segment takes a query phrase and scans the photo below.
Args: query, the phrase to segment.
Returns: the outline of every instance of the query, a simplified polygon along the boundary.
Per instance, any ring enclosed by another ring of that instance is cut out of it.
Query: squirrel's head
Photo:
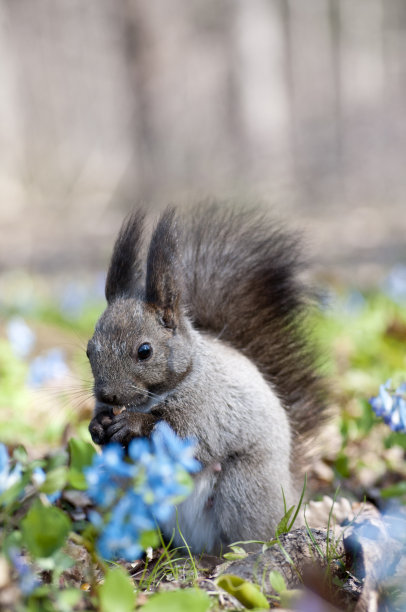
[[[168,209],[161,217],[151,239],[147,258],[145,287],[142,286],[143,268],[139,257],[143,223],[143,213],[137,212],[125,221],[116,241],[106,281],[106,295],[108,306],[96,325],[95,332],[88,344],[87,353],[95,380],[94,390],[97,401],[104,404],[142,407],[153,394],[164,394],[172,390],[190,371],[192,358],[191,326],[181,307],[181,273],[177,253],[177,233],[172,209]]]

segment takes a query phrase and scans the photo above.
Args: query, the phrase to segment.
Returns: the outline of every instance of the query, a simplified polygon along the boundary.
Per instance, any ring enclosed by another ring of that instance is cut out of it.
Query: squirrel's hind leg
[[[289,507],[293,499],[290,474],[284,474],[283,481],[272,463],[265,462],[259,465],[257,457],[237,456],[229,459],[222,466],[221,474],[215,488],[212,502],[213,510],[213,518],[218,524],[222,543],[226,546],[234,542],[253,540],[266,541],[272,539],[276,528],[284,513],[283,491]]]

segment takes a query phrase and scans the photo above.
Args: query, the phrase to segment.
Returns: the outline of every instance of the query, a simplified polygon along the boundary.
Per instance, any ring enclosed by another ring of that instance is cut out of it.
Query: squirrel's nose
[[[109,392],[103,389],[101,389],[96,391],[96,395],[97,399],[103,403],[107,404],[116,405],[119,403],[118,400],[117,395]]]

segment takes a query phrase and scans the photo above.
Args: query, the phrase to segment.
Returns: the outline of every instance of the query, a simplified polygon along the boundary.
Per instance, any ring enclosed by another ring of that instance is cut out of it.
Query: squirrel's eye
[[[152,354],[152,348],[151,344],[147,343],[144,343],[140,345],[140,346],[137,353],[140,360],[145,360],[149,358]]]

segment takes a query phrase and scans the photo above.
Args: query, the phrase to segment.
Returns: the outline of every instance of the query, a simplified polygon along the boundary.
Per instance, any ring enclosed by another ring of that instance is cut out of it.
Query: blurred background
[[[115,234],[126,211],[139,202],[155,208],[171,202],[186,202],[211,197],[263,202],[290,225],[304,230],[316,268],[325,274],[338,273],[353,283],[377,283],[391,266],[406,259],[405,170],[406,140],[406,3],[402,0],[221,0],[57,0],[0,0],[0,272],[21,269],[36,273],[78,275],[105,269]]]
[[[261,204],[289,226],[304,233],[307,253],[313,265],[313,278],[325,296],[310,325],[320,345],[324,369],[332,388],[331,402],[338,418],[327,432],[322,457],[312,476],[314,489],[333,489],[341,481],[356,498],[405,495],[406,436],[382,423],[367,401],[389,377],[394,387],[406,380],[406,168],[406,2],[400,0],[73,0],[0,0],[0,439],[11,445],[22,442],[32,458],[76,435],[89,439],[87,428],[93,410],[92,377],[85,353],[86,343],[104,306],[104,277],[114,238],[125,214],[140,202],[154,211],[167,204],[216,198]]]

